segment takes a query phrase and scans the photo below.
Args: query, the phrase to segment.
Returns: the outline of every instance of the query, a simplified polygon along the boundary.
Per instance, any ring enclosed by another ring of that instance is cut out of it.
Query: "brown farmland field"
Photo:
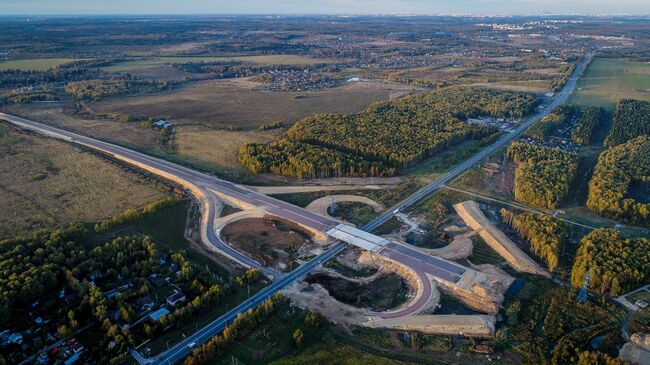
[[[101,120],[86,118],[74,115],[65,114],[60,103],[30,103],[32,104],[12,105],[4,108],[3,111],[12,114],[21,115],[33,120],[45,123],[88,136],[155,154],[163,153],[165,150],[160,143],[159,133],[153,130],[139,128],[137,123],[124,123],[111,120]]]
[[[173,91],[151,96],[109,99],[90,104],[94,111],[100,114],[124,114],[136,116],[151,116],[168,118],[172,124],[206,124],[218,126],[232,125],[244,129],[255,128],[264,123],[280,121],[290,124],[304,117],[318,113],[345,113],[358,111],[371,103],[407,93],[411,88],[395,85],[375,83],[353,83],[335,88],[317,92],[267,92],[254,90],[260,85],[244,79],[229,79],[198,82]]]
[[[25,133],[3,122],[0,125],[0,206],[4,208],[0,220],[0,239],[26,234],[37,229],[52,228],[71,222],[93,222],[111,217],[129,208],[138,207],[164,197],[164,192],[137,174],[129,172],[94,155],[59,141]]]
[[[15,105],[3,109],[7,112],[25,116],[31,119],[49,124],[106,141],[115,143],[147,153],[215,172],[232,179],[239,180],[243,178],[250,179],[252,175],[237,162],[236,157],[239,146],[245,142],[267,143],[276,138],[281,130],[260,131],[256,130],[242,131],[234,131],[222,130],[196,125],[187,125],[176,127],[174,135],[174,142],[167,145],[161,145],[159,133],[154,130],[139,128],[137,123],[124,123],[111,120],[97,120],[64,114],[59,103]],[[264,180],[258,176],[255,181]]]
[[[268,143],[276,138],[280,131],[260,131],[256,130],[248,131],[236,131],[218,130],[201,126],[182,126],[176,129],[176,153],[174,157],[197,167],[214,171],[218,171],[225,175],[236,179],[244,175],[250,175],[247,170],[240,165],[237,160],[237,151],[241,145],[248,142],[259,143]]]

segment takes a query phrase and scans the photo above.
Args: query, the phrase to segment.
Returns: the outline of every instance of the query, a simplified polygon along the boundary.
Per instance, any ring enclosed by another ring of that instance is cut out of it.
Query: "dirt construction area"
[[[316,273],[311,275],[305,279],[306,282],[312,284],[316,283],[321,285],[338,301],[360,308],[365,308],[374,311],[384,311],[395,308],[407,300],[409,292],[409,288],[405,279],[393,273],[382,274],[375,277],[367,282],[363,283],[352,281],[342,277],[335,277],[320,273]]]
[[[493,225],[481,211],[478,203],[471,201],[466,201],[453,206],[462,219],[473,229],[478,232],[485,242],[508,262],[512,267],[518,271],[549,277],[550,274],[533,260],[500,230],[494,224]]]
[[[28,233],[37,229],[57,227],[70,222],[96,222],[113,216],[129,208],[136,208],[164,197],[164,192],[138,174],[130,172],[97,156],[62,142],[26,133],[1,122],[0,127],[0,206],[3,210],[0,216],[0,239],[7,238]]]
[[[225,242],[250,256],[264,266],[275,269],[281,272],[287,272],[296,268],[299,264],[298,259],[302,248],[312,242],[309,235],[292,225],[279,220],[267,218],[245,218],[226,225],[221,231],[221,235]]]

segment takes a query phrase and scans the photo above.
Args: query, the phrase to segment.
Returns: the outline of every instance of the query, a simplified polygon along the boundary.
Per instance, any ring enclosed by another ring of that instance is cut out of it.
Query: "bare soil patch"
[[[374,311],[385,311],[396,307],[405,302],[408,297],[409,288],[406,280],[396,274],[391,273],[385,275],[381,275],[374,280],[366,284],[361,284],[338,277],[334,277],[320,273],[309,275],[305,281],[311,284],[317,283],[323,285],[328,291],[330,295],[340,302],[361,308],[367,308]]]
[[[247,218],[228,224],[221,232],[223,239],[234,247],[245,252],[264,266],[276,269],[280,271],[290,271],[298,265],[295,257],[300,247],[310,242],[310,236],[291,224],[279,220],[267,218]]]

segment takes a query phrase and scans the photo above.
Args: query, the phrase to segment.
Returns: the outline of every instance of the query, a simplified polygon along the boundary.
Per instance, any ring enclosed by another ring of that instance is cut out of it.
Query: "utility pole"
[[[579,302],[583,304],[586,303],[587,295],[587,291],[588,285],[590,278],[590,274],[591,273],[587,272],[585,278],[584,284],[579,293],[577,298],[577,302]]]

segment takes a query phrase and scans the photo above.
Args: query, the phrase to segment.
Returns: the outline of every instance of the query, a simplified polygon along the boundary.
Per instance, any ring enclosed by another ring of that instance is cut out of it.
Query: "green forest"
[[[520,213],[516,213],[510,210],[503,208],[500,212],[503,221],[514,229],[520,237],[530,242],[532,252],[543,260],[547,265],[551,272],[555,271],[559,263],[559,259],[560,253],[566,241],[568,232],[566,226],[560,221],[549,216],[536,214],[530,212]]]
[[[649,282],[650,264],[650,240],[646,238],[626,238],[616,231],[609,229],[596,229],[581,239],[579,248],[576,254],[571,277],[572,285],[577,288],[582,286],[587,272],[590,272],[590,288],[603,294],[617,296]]]
[[[84,326],[92,323],[94,338],[87,354],[101,363],[119,363],[129,356],[127,349],[148,339],[154,339],[173,329],[182,328],[199,316],[213,310],[235,296],[244,295],[242,289],[249,285],[257,287],[262,274],[256,270],[248,270],[230,284],[207,267],[188,260],[183,252],[163,250],[147,236],[118,237],[104,243],[90,243],[96,240],[95,231],[77,223],[51,232],[39,232],[30,237],[0,241],[0,327],[8,327],[21,330],[34,329],[33,315],[38,315],[49,320],[34,335],[35,352],[59,339],[71,338]],[[189,298],[186,303],[169,308],[170,313],[157,322],[124,329],[124,324],[133,324],[143,315],[136,303],[140,297],[155,298],[158,303],[171,292],[170,286],[153,283],[151,277],[159,276],[161,281],[167,274],[171,285],[180,290]],[[107,349],[109,342],[114,342],[115,346]],[[147,210],[158,208],[152,205]]]
[[[390,176],[395,174],[395,168],[389,167],[380,162],[371,162],[359,156],[311,144],[293,141],[286,139],[281,139],[268,145],[249,143],[240,146],[238,154],[238,161],[253,173],[268,172],[295,177],[301,179],[307,179],[319,177],[338,177],[342,176],[353,177],[380,176]]]
[[[172,87],[173,83],[166,81],[134,80],[86,80],[80,81],[68,82],[65,86],[65,92],[72,95],[79,100],[91,100],[96,101],[108,97],[120,96],[133,94],[158,92],[166,90]]]
[[[566,197],[570,187],[576,175],[578,160],[577,155],[556,149],[522,142],[513,142],[507,150],[507,155],[512,158],[517,164],[515,171],[515,200],[522,203],[550,209],[556,209]]]
[[[534,124],[526,130],[525,135],[537,140],[543,140],[563,125],[575,111],[574,107],[563,105],[544,117],[538,122]]]
[[[650,135],[650,102],[628,99],[623,99],[618,102],[613,116],[612,123],[608,134],[605,140],[605,147],[611,147],[620,144],[639,136],[646,135]]]
[[[590,301],[583,303],[576,303],[576,290],[557,286],[549,281],[541,279],[532,279],[526,281],[522,289],[507,302],[502,313],[504,320],[499,327],[491,344],[496,350],[511,349],[519,355],[521,364],[542,364],[555,365],[578,364],[588,365],[595,364],[621,365],[624,363],[616,359],[619,347],[624,341],[620,336],[620,325],[615,305],[609,304],[600,304]],[[603,344],[596,349],[589,346],[590,340],[600,335],[604,337]]]
[[[465,121],[469,117],[485,115],[496,117],[520,117],[532,111],[536,104],[534,97],[530,94],[455,87],[411,95],[391,101],[376,103],[360,112],[351,114],[320,114],[303,119],[290,128],[280,139],[267,145],[257,144],[247,144],[240,148],[238,156],[239,162],[253,172],[270,172],[302,178],[342,176],[384,176],[394,174],[397,169],[408,167],[452,146],[469,139],[477,139],[497,132],[497,128],[470,124]]]
[[[604,116],[604,109],[601,107],[592,107],[587,108],[587,109],[580,120],[578,125],[572,134],[572,140],[579,144],[588,145],[594,142],[594,133],[597,127],[602,123]]]
[[[587,207],[600,215],[644,226],[650,226],[650,203],[642,200],[644,195],[647,199],[647,186],[650,181],[650,136],[641,136],[604,151],[600,156],[589,184]]]

